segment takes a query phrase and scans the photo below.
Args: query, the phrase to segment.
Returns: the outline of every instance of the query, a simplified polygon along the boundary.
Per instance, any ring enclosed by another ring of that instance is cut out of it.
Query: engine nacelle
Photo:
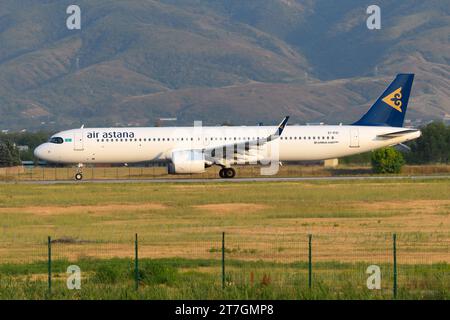
[[[205,172],[206,163],[205,160],[205,156],[203,152],[196,150],[181,150],[172,152],[172,162],[168,166],[168,174],[182,174],[197,173],[201,173]]]

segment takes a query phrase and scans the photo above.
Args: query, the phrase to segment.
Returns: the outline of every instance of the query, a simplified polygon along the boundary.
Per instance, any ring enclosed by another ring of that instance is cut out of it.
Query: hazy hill
[[[66,7],[74,1],[2,0],[0,14],[0,129],[42,128],[64,128],[81,125],[153,125],[159,117],[178,116],[178,124],[187,124],[194,120],[202,120],[208,124],[228,122],[240,124],[275,123],[286,114],[292,115],[294,122],[347,122],[357,119],[398,72],[413,72],[417,74],[408,117],[414,119],[441,118],[450,111],[450,3],[446,1],[379,1],[382,11],[382,30],[370,31],[365,27],[366,9],[371,2],[363,0],[330,1],[324,0],[165,0],[161,1],[139,0],[76,0],[82,10],[82,31],[70,31],[65,28]]]

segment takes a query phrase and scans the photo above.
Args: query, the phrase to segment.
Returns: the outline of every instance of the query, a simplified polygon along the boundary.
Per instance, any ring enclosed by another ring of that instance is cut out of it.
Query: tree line
[[[441,122],[433,122],[421,128],[422,135],[419,139],[413,140],[407,144],[411,148],[411,152],[405,154],[405,159],[408,163],[415,164],[438,163],[443,163],[448,164],[450,160],[450,125],[446,125]]]
[[[50,133],[48,132],[15,132],[13,133],[0,133],[0,167],[9,167],[14,166],[21,165],[21,161],[35,161],[33,151],[38,145],[48,140]],[[19,151],[18,146],[28,146],[28,150]]]

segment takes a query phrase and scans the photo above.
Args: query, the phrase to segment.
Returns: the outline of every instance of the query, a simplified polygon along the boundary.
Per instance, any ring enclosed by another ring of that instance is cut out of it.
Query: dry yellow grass
[[[134,233],[140,234],[140,257],[220,258],[221,234],[225,230],[229,258],[288,262],[307,261],[307,235],[313,233],[314,261],[348,261],[388,262],[392,257],[392,233],[398,233],[399,263],[425,263],[450,262],[450,180],[422,181],[400,181],[385,180],[371,182],[299,182],[219,184],[135,184],[119,185],[99,184],[35,186],[27,185],[0,185],[0,217],[2,224],[0,239],[0,261],[5,262],[23,262],[46,259],[46,236],[50,235],[55,239],[73,240],[53,244],[55,258],[67,258],[75,260],[84,257],[100,258],[133,257]]]

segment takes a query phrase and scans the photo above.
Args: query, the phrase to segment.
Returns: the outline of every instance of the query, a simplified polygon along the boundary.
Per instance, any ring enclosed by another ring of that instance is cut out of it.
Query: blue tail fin
[[[398,74],[394,80],[363,117],[352,125],[371,126],[385,126],[402,127],[407,107],[414,76],[414,74]]]

